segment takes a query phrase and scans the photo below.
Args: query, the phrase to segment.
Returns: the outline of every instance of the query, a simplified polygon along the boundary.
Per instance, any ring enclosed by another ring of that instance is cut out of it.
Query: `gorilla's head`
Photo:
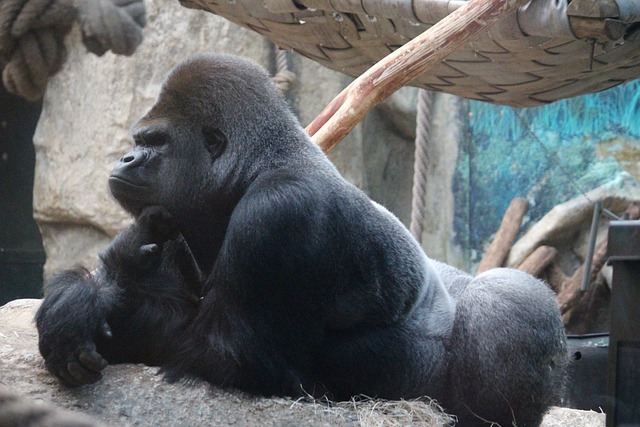
[[[156,104],[133,128],[134,150],[124,155],[116,165],[109,180],[111,192],[121,205],[136,217],[144,206],[161,205],[168,209],[179,223],[190,223],[202,215],[228,214],[249,184],[259,173],[286,160],[287,154],[296,151],[295,144],[300,144],[299,132],[304,132],[271,81],[265,70],[252,62],[233,56],[208,54],[193,57],[177,65],[166,79]]]

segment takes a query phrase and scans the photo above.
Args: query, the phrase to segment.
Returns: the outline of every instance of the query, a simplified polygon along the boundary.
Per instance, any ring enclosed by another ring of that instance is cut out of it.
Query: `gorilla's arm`
[[[93,277],[89,271],[82,268],[64,271],[45,285],[45,297],[36,315],[36,323],[39,334],[39,348],[48,369],[62,380],[69,385],[79,385],[95,382],[101,378],[101,371],[108,363],[96,350],[96,342],[101,335],[108,339],[112,334],[107,321],[107,316],[119,297],[119,289],[111,283],[101,283]]]
[[[169,357],[177,339],[197,308],[200,282],[199,273],[186,244],[167,220],[167,215],[160,207],[146,208],[132,226],[119,235],[101,256],[101,265],[92,273],[82,268],[64,271],[45,285],[45,298],[36,316],[40,350],[49,369],[69,385],[79,385],[97,381],[107,363],[130,362],[142,362],[153,365],[161,364]]]

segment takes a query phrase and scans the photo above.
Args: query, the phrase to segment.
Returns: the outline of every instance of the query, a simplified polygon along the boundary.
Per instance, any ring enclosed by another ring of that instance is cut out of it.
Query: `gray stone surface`
[[[37,349],[37,333],[32,319],[41,300],[14,300],[0,308],[0,387],[23,396],[25,405],[42,402],[89,415],[107,424],[123,426],[214,426],[230,425],[251,426],[406,426],[438,426],[447,425],[448,418],[424,402],[395,402],[375,401],[328,406],[314,402],[301,402],[279,398],[259,398],[235,391],[224,391],[196,381],[193,385],[165,383],[156,368],[130,364],[107,366],[103,379],[96,384],[73,389],[65,388],[46,370]],[[543,427],[604,427],[604,414],[559,408],[555,408],[544,418]],[[0,389],[0,426],[5,403]]]

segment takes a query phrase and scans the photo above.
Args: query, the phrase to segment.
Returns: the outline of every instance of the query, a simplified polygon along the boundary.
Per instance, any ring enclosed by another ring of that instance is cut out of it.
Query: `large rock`
[[[259,398],[236,391],[224,391],[196,381],[192,384],[170,384],[164,381],[156,368],[130,364],[107,366],[103,379],[96,384],[73,389],[62,386],[45,368],[37,347],[37,333],[32,320],[41,300],[17,300],[0,307],[0,426],[17,424],[3,424],[10,412],[21,415],[36,412],[52,422],[21,424],[29,426],[88,425],[85,418],[79,419],[64,413],[53,411],[43,403],[90,415],[107,424],[123,426],[200,425],[283,426],[287,425],[332,426],[410,425],[421,426],[441,426],[449,424],[450,418],[424,402],[399,402],[373,401],[328,405],[321,402],[305,402],[279,398]],[[545,418],[542,426],[604,427],[604,414],[555,407]],[[20,399],[8,397],[12,393],[23,395]],[[63,420],[56,425],[53,420]]]

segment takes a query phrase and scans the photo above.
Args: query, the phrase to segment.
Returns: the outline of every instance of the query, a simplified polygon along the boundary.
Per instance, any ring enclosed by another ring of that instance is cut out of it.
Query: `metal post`
[[[613,266],[613,276],[611,306],[611,330],[608,363],[608,392],[612,404],[606,409],[608,427],[640,426],[640,344],[640,221],[621,220],[623,221],[611,221],[609,228],[609,261]]]
[[[589,239],[589,243],[585,263],[580,291],[584,292],[588,289],[591,269],[594,254],[599,222],[602,211],[602,203],[598,200],[594,205],[594,209],[593,213]]]

